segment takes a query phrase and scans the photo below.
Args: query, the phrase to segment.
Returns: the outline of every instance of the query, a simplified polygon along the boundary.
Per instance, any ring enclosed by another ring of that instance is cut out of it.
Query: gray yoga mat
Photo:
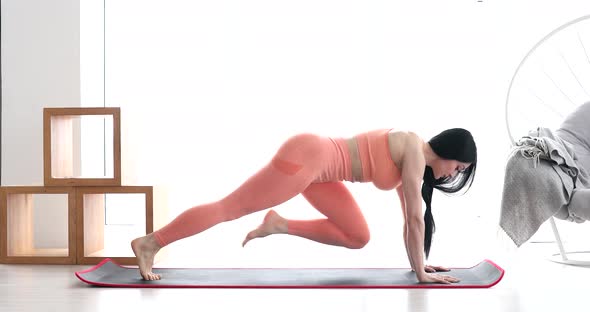
[[[74,273],[80,280],[91,285],[109,287],[156,288],[485,288],[492,287],[500,281],[504,274],[504,270],[490,260],[485,260],[470,268],[451,268],[450,272],[441,272],[461,279],[459,283],[448,284],[418,283],[413,272],[406,268],[229,268],[155,268],[154,272],[162,275],[162,279],[155,281],[146,281],[141,278],[137,268],[121,266],[110,259],[106,259],[94,267]]]

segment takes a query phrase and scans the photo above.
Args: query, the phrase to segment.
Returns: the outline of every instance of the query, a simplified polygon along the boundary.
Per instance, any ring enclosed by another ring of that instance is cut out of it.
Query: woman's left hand
[[[425,265],[424,270],[429,273],[440,272],[446,272],[450,271],[450,269],[445,267],[439,266],[437,266]]]

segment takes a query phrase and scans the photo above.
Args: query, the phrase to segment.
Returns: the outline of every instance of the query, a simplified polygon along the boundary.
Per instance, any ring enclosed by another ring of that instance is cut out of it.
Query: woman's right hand
[[[419,274],[418,279],[420,283],[438,283],[447,284],[456,283],[460,281],[458,278],[447,275],[440,274],[434,273],[425,273],[420,275]]]

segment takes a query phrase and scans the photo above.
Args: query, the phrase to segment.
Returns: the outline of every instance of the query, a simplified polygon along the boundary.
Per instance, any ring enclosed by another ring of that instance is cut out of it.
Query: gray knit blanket
[[[586,221],[569,210],[568,206],[576,187],[588,188],[589,177],[585,170],[576,164],[573,146],[560,138],[550,129],[540,127],[520,139],[512,149],[505,168],[505,173],[501,204],[500,227],[512,240],[519,247],[531,238],[543,223],[553,216],[559,219],[580,223]]]

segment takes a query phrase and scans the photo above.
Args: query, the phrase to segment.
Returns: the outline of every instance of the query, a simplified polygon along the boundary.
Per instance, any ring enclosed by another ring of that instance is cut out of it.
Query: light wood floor
[[[34,265],[0,265],[0,311],[75,311],[79,312],[94,311],[161,311],[165,312],[173,310],[200,311],[361,311],[570,311],[590,311],[590,268],[567,266],[548,261],[543,255],[555,249],[544,244],[530,244],[528,254],[513,261],[502,260],[506,273],[504,279],[491,289],[415,290],[394,289],[384,290],[324,289],[320,290],[302,289],[297,290],[263,289],[150,289],[102,288],[88,286],[74,277],[74,272],[90,266]]]

